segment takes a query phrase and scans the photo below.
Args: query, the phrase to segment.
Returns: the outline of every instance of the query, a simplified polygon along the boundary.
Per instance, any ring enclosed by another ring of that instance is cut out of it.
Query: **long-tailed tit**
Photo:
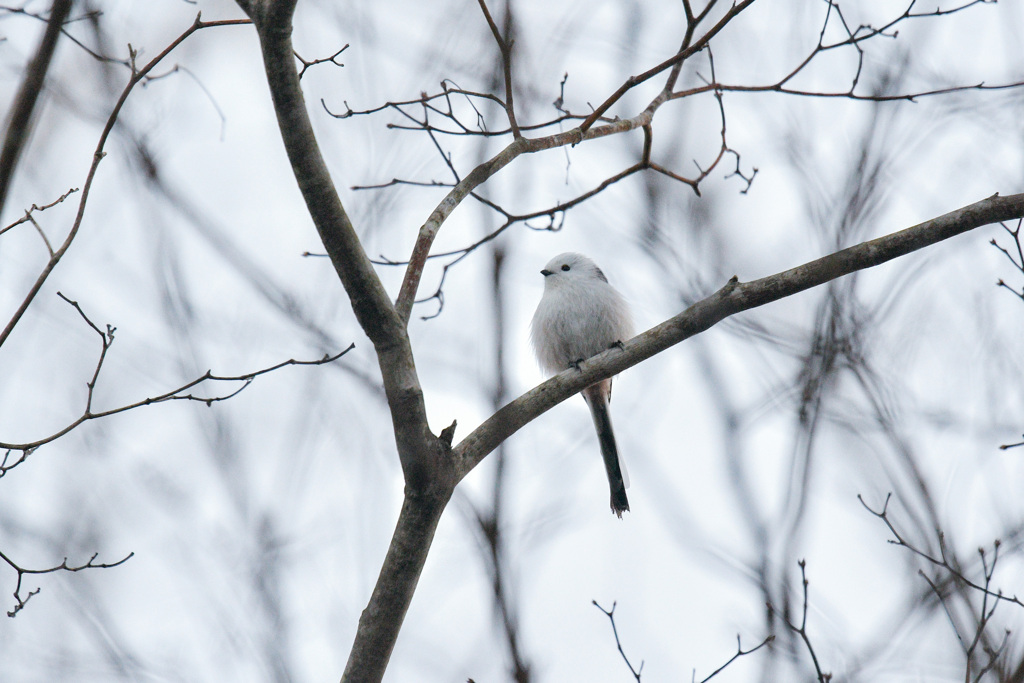
[[[554,258],[540,271],[544,278],[544,292],[533,318],[531,328],[531,338],[536,355],[543,370],[552,376],[632,337],[633,327],[630,312],[622,295],[609,284],[606,277],[593,261],[579,253],[564,253]],[[620,518],[629,507],[625,489],[629,484],[625,466],[617,450],[608,408],[611,392],[612,378],[588,386],[581,392],[590,409],[597,432],[610,486],[612,511]]]

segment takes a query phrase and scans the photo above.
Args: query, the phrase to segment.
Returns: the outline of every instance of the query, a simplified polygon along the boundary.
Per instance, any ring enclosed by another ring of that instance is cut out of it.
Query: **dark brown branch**
[[[592,600],[592,604],[600,610],[609,618],[613,632],[617,648],[622,658],[627,665],[632,675],[638,683],[641,681],[641,675],[644,663],[645,662],[641,661],[639,668],[634,668],[622,646],[614,618],[614,612],[617,604],[614,601],[611,610],[604,609],[596,600]]]
[[[499,444],[539,415],[599,380],[613,376],[711,327],[729,316],[779,300],[845,275],[878,265],[983,225],[1024,217],[1024,193],[1004,197],[997,195],[904,230],[850,247],[781,273],[742,284],[736,277],[718,291],[674,317],[626,342],[621,349],[611,349],[583,363],[578,370],[569,370],[553,377],[506,405],[489,418],[455,447],[460,480]]]
[[[0,550],[0,559],[17,572],[17,580],[13,595],[16,601],[13,609],[7,612],[7,616],[13,618],[26,606],[29,600],[40,592],[41,588],[31,590],[26,594],[22,595],[23,580],[26,575],[37,575],[64,571],[73,573],[89,569],[107,569],[119,566],[135,555],[133,551],[120,560],[110,563],[95,563],[98,553],[94,553],[86,563],[81,565],[69,565],[66,556],[60,565],[44,569],[30,569],[21,567]]]
[[[267,0],[261,3],[244,5],[257,27],[266,73],[283,143],[308,211],[349,299],[358,322],[374,345],[390,409],[398,453],[407,483],[423,483],[441,464],[436,459],[437,440],[430,432],[411,346],[402,316],[390,300],[361,244],[355,229],[340,199],[318,145],[304,100],[295,64],[291,35],[291,24],[296,0]]]
[[[259,2],[241,0],[240,4],[257,26],[267,79],[285,149],[309,213],[346,292],[358,322],[374,345],[391,414],[394,434],[406,484],[403,507],[379,577],[360,620],[343,677],[347,681],[379,681],[383,675],[406,614],[442,511],[450,498],[456,482],[449,444],[430,432],[423,397],[406,328],[408,314],[392,304],[365,253],[328,172],[311,125],[296,70],[291,35],[295,0],[266,0]]]
[[[342,679],[344,683],[378,682],[382,679],[414,592],[441,515],[454,487],[443,486],[444,482],[438,482],[443,485],[423,492],[408,486],[399,519],[386,556],[368,605],[361,614],[355,638]]]
[[[505,100],[503,104],[514,139],[522,137],[515,115],[514,105],[513,84],[511,69],[512,55],[512,44],[502,36],[501,32],[492,17],[487,7],[485,0],[477,0],[480,6],[488,25],[501,53],[502,66],[505,89]]]
[[[7,194],[23,149],[26,142],[35,106],[43,89],[44,83],[63,25],[71,10],[73,0],[54,0],[47,25],[34,56],[27,66],[22,83],[14,99],[7,121],[7,128],[0,156],[0,214],[4,207]]]

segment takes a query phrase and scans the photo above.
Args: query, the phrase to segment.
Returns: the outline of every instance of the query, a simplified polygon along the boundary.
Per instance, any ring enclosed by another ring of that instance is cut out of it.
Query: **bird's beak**
[[[554,273],[546,269],[544,269],[539,272],[545,277],[546,277]]]

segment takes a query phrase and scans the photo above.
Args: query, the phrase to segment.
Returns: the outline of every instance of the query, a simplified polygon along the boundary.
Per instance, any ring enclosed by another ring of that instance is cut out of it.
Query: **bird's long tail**
[[[590,409],[597,433],[610,487],[610,503],[612,511],[621,519],[623,512],[630,510],[625,490],[628,485],[628,475],[618,453],[608,407],[608,396],[610,392],[610,383],[601,382],[586,388],[582,393]]]

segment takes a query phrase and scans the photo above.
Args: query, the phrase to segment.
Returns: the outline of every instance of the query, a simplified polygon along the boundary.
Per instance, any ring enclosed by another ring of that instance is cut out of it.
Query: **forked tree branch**
[[[378,580],[361,618],[342,680],[378,681],[382,678],[416,586],[441,515],[452,494],[456,482],[450,450],[450,431],[438,437],[431,433],[404,318],[389,299],[366,254],[339,197],[320,152],[306,108],[296,68],[291,36],[295,0],[239,1],[257,27],[269,86],[281,135],[299,187],[318,233],[349,297],[358,322],[374,344],[391,414],[394,434],[406,484],[403,507]]]
[[[145,65],[138,67],[135,62],[137,54],[129,45],[131,75],[108,117],[100,136],[84,183],[82,187],[77,213],[71,228],[60,246],[52,252],[48,261],[32,286],[0,334],[0,348],[4,344],[31,304],[54,269],[75,240],[83,220],[92,185],[100,163],[106,154],[105,146],[121,111],[130,94],[140,82],[145,82],[154,68],[193,33],[208,27],[247,24],[246,20],[225,20],[206,22],[201,21],[201,15],[197,15],[193,24],[175,39],[168,46]]]
[[[596,381],[617,374],[736,313],[769,303],[856,271],[879,264],[982,225],[1024,216],[1024,195],[995,196],[912,228],[849,248],[782,273],[745,284],[735,278],[716,293],[669,320],[617,348],[584,362],[579,370],[565,371],[501,408],[453,450],[450,443],[454,425],[435,437],[430,431],[406,327],[430,249],[444,221],[474,190],[519,156],[649,126],[656,110],[670,97],[673,80],[640,114],[590,127],[600,119],[600,110],[573,130],[536,138],[515,137],[503,150],[458,180],[420,228],[397,300],[392,304],[364,251],[333,184],[318,147],[301,92],[290,35],[296,0],[237,0],[256,25],[281,135],[304,200],[353,306],[356,317],[376,347],[406,485],[402,510],[378,580],[360,620],[342,681],[379,681],[383,677],[441,516],[457,483],[503,441],[534,418]],[[753,0],[734,2],[724,18],[673,57],[641,75],[645,80],[671,68],[702,47]],[[615,93],[605,102],[609,107],[619,98]],[[692,20],[697,23],[708,16],[703,12]]]

